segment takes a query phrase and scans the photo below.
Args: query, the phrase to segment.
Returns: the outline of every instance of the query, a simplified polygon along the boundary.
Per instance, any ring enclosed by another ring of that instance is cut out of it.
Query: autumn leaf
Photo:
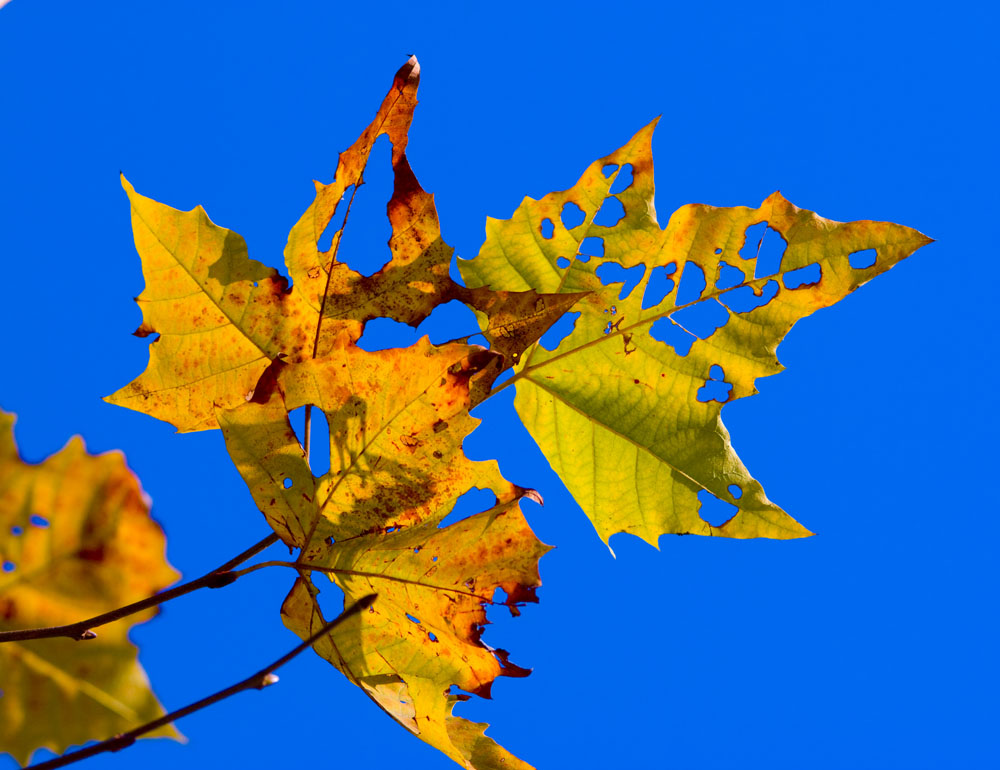
[[[836,302],[931,240],[913,229],[882,222],[837,223],[797,208],[776,192],[757,209],[688,205],[678,210],[662,230],[654,217],[651,139],[654,123],[644,128],[624,147],[592,164],[573,188],[534,200],[527,197],[510,220],[488,220],[486,241],[476,259],[458,262],[468,285],[516,292],[529,287],[545,293],[592,292],[574,305],[572,332],[556,345],[535,344],[522,356],[510,383],[516,386],[515,406],[529,431],[605,542],[616,532],[630,532],[655,546],[661,533],[749,537],[793,538],[811,534],[768,499],[736,454],[720,417],[723,403],[756,393],[755,379],[781,371],[775,347],[797,320]],[[732,506],[733,517],[717,527],[701,518],[699,494],[706,492]],[[766,264],[756,238],[746,244],[748,228],[763,223],[769,240],[785,245],[780,264]]]
[[[183,432],[216,428],[215,410],[237,407],[254,389],[258,379],[273,361],[299,362],[325,356],[342,335],[357,342],[367,321],[383,316],[416,326],[438,306],[455,298],[468,303],[487,318],[483,333],[512,362],[558,318],[575,298],[542,296],[530,288],[514,292],[474,291],[458,284],[448,275],[453,249],[442,240],[433,197],[420,187],[405,156],[407,133],[416,103],[419,66],[413,57],[400,70],[375,118],[351,147],[341,154],[334,181],[327,186],[316,181],[316,198],[290,232],[284,255],[291,283],[275,269],[250,259],[242,236],[212,223],[202,207],[182,212],[141,195],[123,177],[122,184],[130,200],[133,232],[147,285],[137,300],[144,315],[136,336],[155,336],[146,372],[105,400],[170,422]],[[390,261],[374,275],[364,276],[337,259],[341,237],[349,221],[350,207],[363,179],[376,138],[384,134],[392,141],[393,194],[387,206],[391,226]],[[347,210],[328,250],[320,251],[318,243],[341,205]],[[478,332],[474,328],[456,336],[467,337]]]
[[[492,490],[500,501],[519,498],[525,491],[503,479],[495,461],[470,462],[462,452],[462,441],[480,422],[468,414],[471,403],[469,380],[497,356],[481,348],[459,344],[432,346],[426,337],[410,348],[367,353],[343,337],[327,357],[294,365],[276,364],[273,382],[257,391],[250,402],[217,415],[231,456],[272,528],[290,545],[306,549],[318,539],[333,537],[338,541],[371,531],[420,523],[473,486]],[[290,424],[288,413],[310,403],[327,414],[331,463],[329,473],[314,479],[303,449]]]
[[[90,456],[78,436],[41,464],[31,466],[20,459],[13,439],[13,415],[0,414],[0,631],[69,624],[143,598],[174,582],[179,575],[164,560],[165,543],[162,531],[149,515],[149,503],[119,452]],[[79,642],[65,638],[0,643],[0,746],[23,765],[38,747],[61,753],[70,745],[103,739],[161,716],[163,712],[137,660],[137,648],[127,639],[130,626],[153,617],[155,609],[101,627],[96,639]],[[180,737],[172,726],[158,731],[157,735]]]
[[[345,607],[367,593],[379,594],[375,605],[314,646],[317,652],[339,669],[397,722],[465,767],[480,770],[529,767],[483,734],[486,727],[452,715],[453,705],[469,696],[452,691],[452,687],[487,697],[497,676],[526,676],[529,672],[509,662],[506,651],[489,648],[480,638],[487,621],[485,607],[491,603],[496,589],[501,589],[512,612],[523,602],[536,601],[534,592],[539,583],[537,560],[549,549],[536,539],[514,500],[439,529],[438,525],[448,508],[422,524],[387,533],[374,533],[325,546],[302,564],[303,568],[325,572],[345,593]],[[300,578],[282,607],[283,622],[303,639],[325,623],[313,590]]]

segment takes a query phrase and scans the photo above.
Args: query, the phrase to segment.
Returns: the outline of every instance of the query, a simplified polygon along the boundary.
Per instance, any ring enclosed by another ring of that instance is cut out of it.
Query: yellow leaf
[[[755,394],[755,379],[781,371],[775,348],[797,320],[835,302],[931,240],[912,229],[882,222],[837,223],[795,207],[776,192],[757,209],[685,205],[662,230],[655,219],[650,124],[619,150],[591,165],[573,188],[534,200],[527,197],[510,220],[488,220],[486,240],[477,258],[458,263],[468,285],[515,292],[529,287],[547,293],[590,293],[574,305],[575,327],[552,351],[537,343],[522,356],[510,384],[516,384],[516,407],[527,428],[606,543],[616,532],[630,532],[655,545],[663,533],[748,537],[794,538],[811,534],[767,498],[736,455],[720,416],[722,402],[698,396],[713,383],[729,385],[727,401]],[[787,245],[779,268],[760,263],[751,243],[741,256],[748,227],[765,222]],[[733,517],[716,527],[700,517],[699,491],[733,505]],[[878,254],[872,266],[852,268],[852,256],[870,249]],[[693,298],[678,300],[678,285],[688,279],[695,287]],[[627,270],[643,275],[633,288],[626,281]],[[581,222],[568,219],[578,206]]]
[[[0,631],[66,625],[144,598],[174,582],[179,575],[165,561],[163,532],[149,516],[149,502],[119,453],[90,456],[79,438],[72,439],[65,448],[37,466],[20,460],[13,438],[13,416],[0,412],[0,601]],[[137,660],[137,648],[127,639],[130,627],[155,615],[155,609],[100,627],[96,639],[79,642],[65,638],[0,643],[0,746],[24,765],[35,749],[44,747],[61,754],[70,745],[108,738],[164,714]],[[179,737],[171,725],[154,734]]]
[[[371,609],[345,623],[313,647],[367,693],[371,699],[406,728],[465,767],[477,770],[530,767],[483,735],[486,725],[472,723],[451,714],[456,701],[469,697],[452,691],[451,687],[489,697],[491,683],[499,676],[525,676],[530,672],[510,663],[505,651],[488,647],[479,639],[487,621],[485,608],[499,587],[506,595],[505,604],[516,614],[519,603],[536,601],[534,591],[540,584],[536,562],[549,549],[537,540],[521,514],[518,501],[510,501],[444,528],[437,527],[444,513],[422,524],[387,533],[370,534],[329,545],[303,563],[303,568],[325,572],[344,591],[346,605],[366,594],[379,594]],[[286,625],[305,639],[324,623],[313,591],[300,578],[281,608]]]
[[[412,347],[367,353],[344,339],[324,358],[287,366],[279,363],[270,389],[260,388],[252,400],[233,410],[220,411],[218,417],[229,452],[270,524],[289,545],[306,548],[325,536],[340,540],[375,530],[420,523],[471,487],[490,488],[501,501],[517,498],[524,491],[504,480],[495,461],[472,462],[462,454],[462,441],[480,422],[467,414],[471,401],[469,380],[497,356],[480,348],[458,344],[433,347],[425,337]],[[328,474],[314,479],[302,448],[289,423],[288,412],[310,403],[328,415],[331,466]]]

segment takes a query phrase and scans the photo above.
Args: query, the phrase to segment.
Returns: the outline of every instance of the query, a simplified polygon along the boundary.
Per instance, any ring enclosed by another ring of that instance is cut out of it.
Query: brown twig
[[[64,637],[80,641],[96,638],[97,634],[92,629],[118,620],[202,588],[221,588],[234,582],[239,576],[232,569],[278,541],[278,536],[273,533],[214,570],[201,577],[133,603],[79,622],[68,625],[43,628],[0,631],[0,643],[36,639]]]
[[[376,598],[376,594],[369,594],[353,604],[332,621],[326,624],[316,633],[277,660],[249,677],[214,694],[127,732],[115,736],[99,743],[32,766],[29,770],[53,770],[104,752],[115,752],[128,747],[139,737],[245,690],[252,689],[261,689],[278,681],[273,672],[307,649],[345,620],[370,606]]]

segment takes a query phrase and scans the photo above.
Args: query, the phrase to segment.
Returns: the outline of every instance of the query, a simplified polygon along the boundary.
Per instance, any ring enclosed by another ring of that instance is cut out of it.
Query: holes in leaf
[[[46,528],[50,526],[49,521],[41,516],[37,515],[32,515],[29,520],[32,525],[36,527],[42,528]]]
[[[579,317],[581,316],[581,312],[568,312],[562,315],[542,336],[539,341],[542,347],[548,351],[552,351],[556,350],[563,340],[571,334]]]
[[[567,202],[563,207],[561,211],[560,218],[563,225],[566,229],[572,229],[582,224],[585,219],[585,214],[581,208],[576,204],[572,202]]]
[[[16,565],[12,562],[8,561],[4,561],[2,565],[2,570],[7,573],[12,572],[16,569]]]
[[[877,251],[874,249],[868,249],[852,253],[848,257],[850,266],[854,269],[863,269],[873,266],[877,260]]]
[[[416,328],[387,317],[381,317],[370,320],[365,325],[363,334],[356,344],[367,352],[411,346],[424,335],[429,336],[433,344],[441,344],[478,329],[479,325],[473,312],[463,303],[457,300],[452,300],[434,308],[431,314],[420,323]],[[483,337],[479,344],[488,345]]]
[[[624,164],[621,168],[610,189],[611,194],[617,194],[622,192],[628,188],[633,183],[633,168],[631,164]]]
[[[669,316],[685,329],[702,339],[708,339],[717,329],[726,325],[730,317],[728,310],[713,298],[698,302],[691,306],[675,312]]]
[[[11,527],[11,535],[15,536],[19,536],[23,534],[23,528],[15,525]]]
[[[704,272],[696,262],[687,261],[683,267],[675,303],[680,306],[697,301],[701,296],[707,285]]]
[[[674,281],[668,277],[676,272],[676,262],[663,266],[659,266],[652,269],[643,296],[642,309],[647,309],[658,306],[674,288]]]
[[[725,375],[721,366],[713,364],[710,368],[709,377],[705,382],[704,386],[699,389],[696,396],[698,401],[705,402],[716,401],[722,403],[726,403],[729,399],[732,389],[732,384],[725,382]]]
[[[437,636],[433,632],[429,632],[428,636],[431,642],[437,642],[438,640]]]
[[[286,489],[290,489],[293,485],[293,483],[292,479],[286,477],[282,482],[282,486]]]
[[[741,499],[743,495],[743,491],[740,485],[732,484],[728,486],[727,490],[736,500]]]
[[[642,279],[645,272],[645,265],[640,264],[627,269],[619,263],[613,262],[605,262],[596,269],[595,274],[605,286],[620,283],[624,284],[619,294],[619,300],[625,300],[634,290]]]
[[[604,201],[601,207],[594,218],[593,223],[600,226],[612,227],[622,220],[625,216],[625,210],[623,205],[619,199],[610,195]]]
[[[388,248],[372,246],[376,244],[387,244],[392,234],[391,225],[386,213],[386,203],[391,199],[393,192],[393,176],[390,170],[392,146],[388,136],[383,134],[376,141],[366,166],[364,182],[351,203],[350,217],[345,227],[337,254],[337,259],[362,275],[369,276],[379,271],[392,258]],[[340,204],[346,208],[346,201]]]
[[[683,329],[668,318],[661,318],[652,324],[649,330],[649,334],[653,339],[668,345],[680,356],[687,356],[696,337]]]
[[[328,252],[332,246],[333,236],[343,227],[348,205],[355,188],[355,185],[349,185],[346,189],[335,209],[334,213],[317,242],[317,249],[321,252]]]
[[[602,169],[602,173],[605,178],[609,178],[618,168],[618,164],[606,164]]]
[[[444,528],[464,519],[471,515],[487,510],[496,504],[496,497],[492,491],[487,489],[472,488],[460,496],[456,501],[452,509],[438,524],[438,528]],[[435,562],[438,557],[434,557]]]
[[[541,222],[540,229],[540,233],[544,239],[551,239],[554,234],[554,225],[551,219],[546,218]]]
[[[739,253],[740,257],[744,260],[756,259],[754,277],[759,278],[777,274],[780,270],[787,243],[779,232],[770,227],[766,221],[751,226],[746,229],[744,238],[744,244]]]
[[[718,255],[722,254],[722,248],[716,248],[714,252],[714,254]]]
[[[406,613],[406,615],[407,619],[416,624],[420,624],[421,622],[420,620],[413,616],[408,613]]]
[[[760,290],[760,295],[756,294],[753,286],[744,286],[725,292],[720,296],[720,300],[731,310],[738,313],[746,313],[769,303],[779,292],[779,283],[774,280],[768,280]]]
[[[700,505],[698,513],[701,519],[712,526],[717,527],[721,526],[738,513],[738,507],[722,500],[706,490],[702,490],[697,493]]]
[[[567,257],[559,256],[556,261],[557,267],[564,269],[568,268],[571,263]]]
[[[581,243],[579,249],[579,261],[587,262],[591,256],[603,257],[605,253],[604,239],[599,237],[586,237]]]
[[[746,279],[744,272],[738,268],[730,265],[723,261],[719,263],[719,274],[715,284],[717,289],[729,289],[741,285]]]
[[[822,271],[819,263],[812,263],[812,264],[790,271],[784,275],[783,280],[785,288],[792,290],[806,286],[814,285],[820,282],[822,275]]]

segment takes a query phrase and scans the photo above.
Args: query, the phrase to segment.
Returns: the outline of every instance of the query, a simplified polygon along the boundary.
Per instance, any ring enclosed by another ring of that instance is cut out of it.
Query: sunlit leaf
[[[89,455],[79,437],[71,440],[64,449],[36,466],[20,460],[13,438],[13,416],[0,414],[0,631],[66,625],[147,597],[175,581],[178,575],[164,560],[165,541],[160,527],[149,517],[149,503],[120,454]],[[81,642],[65,638],[0,643],[0,747],[24,765],[36,749],[45,747],[59,754],[73,744],[101,740],[154,719],[163,713],[137,660],[137,648],[127,639],[130,626],[153,617],[153,609],[99,628],[97,638]],[[178,736],[169,726],[155,734]]]

